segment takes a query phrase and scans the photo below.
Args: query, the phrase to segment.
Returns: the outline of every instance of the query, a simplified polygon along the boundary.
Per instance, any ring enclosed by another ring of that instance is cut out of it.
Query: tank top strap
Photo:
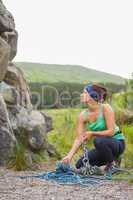
[[[89,115],[89,111],[87,109],[83,111],[83,119],[86,120],[87,120],[87,119]]]
[[[104,105],[102,104],[100,104],[100,107],[99,116],[102,116],[103,118],[103,113]]]
[[[100,113],[99,113],[101,117],[102,115],[104,118],[104,104],[101,103],[100,106]],[[113,111],[113,109],[110,104],[108,104],[111,111]]]
[[[84,120],[87,120],[89,116],[89,110],[87,109],[82,112]],[[103,117],[103,104],[100,104],[99,113],[98,118],[101,117]]]

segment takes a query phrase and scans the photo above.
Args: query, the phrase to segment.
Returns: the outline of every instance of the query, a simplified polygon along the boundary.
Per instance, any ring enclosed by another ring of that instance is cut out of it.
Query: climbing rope
[[[79,184],[82,186],[98,186],[104,184],[106,181],[111,180],[128,180],[131,178],[133,178],[133,174],[131,174],[128,170],[120,169],[123,172],[128,172],[129,176],[130,177],[112,177],[112,172],[110,172],[110,174],[103,176],[93,175],[95,174],[91,175],[90,174],[84,175],[79,172],[73,167],[69,164],[65,164],[61,162],[57,162],[56,165],[56,170],[54,171],[47,172],[36,175],[28,176],[20,176],[18,177],[22,179],[29,178],[35,178],[44,179],[50,181],[55,181],[59,183],[59,184],[68,185],[75,185]]]
[[[71,185],[80,184],[82,186],[95,186],[103,184],[105,182],[105,178],[104,177],[92,176],[85,176],[77,173],[73,167],[69,164],[65,164],[61,162],[57,162],[56,166],[56,170],[54,171],[44,173],[36,175],[30,176],[26,176],[20,177],[21,179],[30,178],[38,178],[47,180],[56,181],[60,184],[64,184]]]
[[[91,166],[89,161],[88,154],[88,149],[86,144],[83,144],[83,149],[84,153],[83,158],[83,167],[82,167],[79,169],[77,169],[69,164],[65,164],[61,162],[57,162],[56,165],[56,170],[36,175],[30,176],[24,176],[19,178],[23,178],[22,179],[30,177],[34,178],[38,178],[47,180],[56,181],[60,184],[66,185],[64,184],[71,185],[79,184],[82,186],[98,186],[104,183],[109,180],[128,180],[131,178],[133,178],[133,174],[128,170],[116,167],[111,168],[105,175],[98,176],[100,175],[100,168],[96,166]],[[128,173],[129,177],[114,177],[111,175],[115,172],[124,172]]]

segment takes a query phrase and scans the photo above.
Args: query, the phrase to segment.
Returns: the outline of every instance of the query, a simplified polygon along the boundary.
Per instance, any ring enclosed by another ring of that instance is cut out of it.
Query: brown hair
[[[100,96],[101,97],[99,101],[102,102],[104,102],[105,101],[108,94],[107,89],[104,87],[100,85],[94,84],[93,83],[93,88]]]

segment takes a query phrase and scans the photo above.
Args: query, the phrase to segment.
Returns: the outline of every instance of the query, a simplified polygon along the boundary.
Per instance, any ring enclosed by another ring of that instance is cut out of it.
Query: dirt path
[[[70,186],[65,186],[43,180],[33,178],[23,179],[18,178],[17,176],[33,175],[47,170],[52,170],[53,166],[42,165],[38,171],[36,172],[29,171],[21,172],[15,172],[4,168],[0,168],[0,200],[105,200],[103,199],[110,200],[132,200],[133,198],[133,185],[129,184],[126,182],[117,182],[109,181],[101,186],[95,187]]]

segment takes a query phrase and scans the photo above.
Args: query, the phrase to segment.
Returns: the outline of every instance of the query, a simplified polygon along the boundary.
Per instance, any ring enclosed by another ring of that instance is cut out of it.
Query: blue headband
[[[101,96],[98,92],[93,89],[93,85],[91,84],[89,84],[84,88],[95,101],[100,101],[101,100]]]

